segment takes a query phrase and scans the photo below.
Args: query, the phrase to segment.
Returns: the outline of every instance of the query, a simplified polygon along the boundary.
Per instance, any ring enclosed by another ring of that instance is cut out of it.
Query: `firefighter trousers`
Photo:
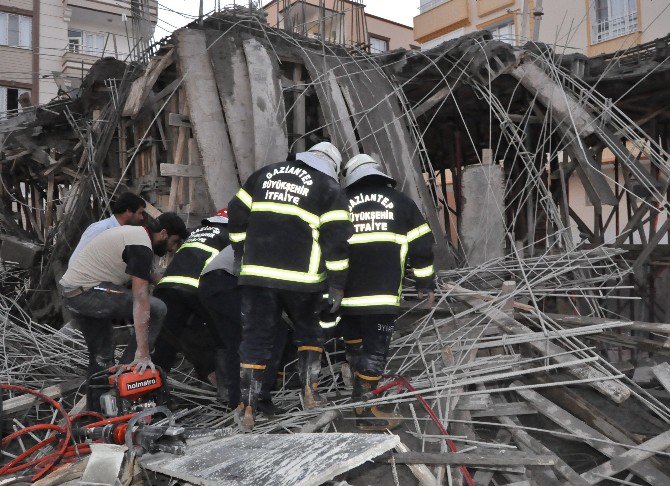
[[[201,304],[196,289],[182,289],[175,287],[160,285],[154,292],[154,296],[166,303],[167,313],[152,356],[153,362],[168,373],[175,363],[177,358],[177,354],[180,350],[184,356],[193,366],[200,380],[206,381],[207,377],[215,368],[215,362],[216,348],[221,347],[215,331],[203,325],[207,320],[208,314]]]
[[[362,344],[362,351],[354,370],[364,377],[378,378],[383,374],[386,364],[389,349],[394,328],[395,315],[372,314],[368,315],[344,315],[339,325],[345,344]]]
[[[204,275],[200,278],[199,289],[199,296],[201,304],[208,312],[208,325],[216,331],[223,350],[224,360],[224,373],[228,390],[230,403],[239,403],[240,376],[239,371],[240,363],[239,348],[242,335],[241,312],[241,288],[237,286],[237,278],[222,270],[215,270]],[[288,329],[284,326],[277,326],[277,333],[272,342],[272,355],[267,367],[260,394],[260,399],[270,399],[270,393],[274,387],[278,370],[283,364],[282,360]]]
[[[242,317],[242,342],[240,348],[240,356],[242,364],[266,366],[271,360],[274,347],[274,341],[279,327],[286,327],[281,317],[284,310],[294,325],[293,340],[297,347],[307,346],[311,347],[322,348],[324,339],[323,331],[319,323],[319,316],[322,299],[322,292],[308,293],[253,286],[241,286]]]

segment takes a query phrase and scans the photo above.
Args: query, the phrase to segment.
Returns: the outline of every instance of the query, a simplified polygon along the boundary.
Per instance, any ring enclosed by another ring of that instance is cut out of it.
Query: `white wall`
[[[556,44],[558,53],[569,53],[576,52],[585,53],[585,49],[588,44],[587,30],[588,24],[584,0],[543,1],[543,9],[544,13],[540,25],[539,41],[552,45]]]
[[[67,42],[67,24],[64,18],[64,10],[61,0],[45,0],[40,3],[40,26],[39,41],[40,67],[39,100],[40,105],[46,103],[56,96],[58,89],[53,79],[52,71],[60,72],[62,68],[62,58]]]

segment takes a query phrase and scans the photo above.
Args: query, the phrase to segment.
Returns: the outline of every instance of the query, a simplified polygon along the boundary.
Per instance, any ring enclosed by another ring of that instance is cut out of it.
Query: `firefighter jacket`
[[[417,290],[428,290],[433,288],[433,237],[429,227],[415,203],[401,192],[388,186],[386,180],[373,176],[367,176],[347,188],[347,195],[355,233],[350,239],[350,267],[341,308],[343,315],[373,314],[395,314],[399,312],[400,298],[407,257],[412,268]]]
[[[164,275],[156,286],[178,288],[189,291],[197,292],[201,273],[205,266],[223,249],[230,244],[226,225],[208,223],[195,229],[177,251],[168,266]]]
[[[305,292],[323,291],[328,285],[342,290],[349,265],[347,241],[353,232],[345,198],[338,181],[298,160],[269,165],[252,174],[228,206],[230,238],[237,258],[242,257],[239,284]]]

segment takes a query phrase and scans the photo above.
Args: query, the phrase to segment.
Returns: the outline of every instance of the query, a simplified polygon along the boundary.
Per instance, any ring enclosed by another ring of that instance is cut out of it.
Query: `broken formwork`
[[[638,283],[636,272],[643,264],[627,261],[621,242],[634,231],[659,244],[664,233],[644,224],[663,209],[667,179],[667,153],[615,107],[566,70],[546,47],[530,45],[518,51],[481,33],[452,41],[425,53],[399,51],[375,57],[270,29],[251,16],[225,15],[207,20],[203,29],[182,29],[161,47],[146,67],[103,61],[83,85],[79,100],[63,100],[2,123],[2,228],[15,239],[39,245],[25,260],[40,265],[41,273],[9,267],[2,276],[3,380],[43,389],[76,411],[87,357],[80,338],[48,327],[58,308],[54,285],[88,217],[108,210],[110,196],[126,185],[152,202],[151,211],[178,210],[192,226],[213,209],[225,205],[250,172],[328,137],[348,156],[364,151],[378,157],[425,213],[443,251],[436,307],[427,310],[408,288],[387,368],[389,392],[370,402],[395,406],[404,417],[395,454],[339,477],[354,483],[375,481],[432,484],[448,480],[479,484],[519,482],[589,484],[605,481],[656,485],[670,482],[667,462],[670,378],[664,365],[669,324],[632,320],[625,305]],[[256,434],[352,431],[350,390],[340,378],[343,351],[331,342],[319,384],[332,404],[323,411],[302,412],[290,362],[282,385],[273,396],[284,413],[259,424]],[[232,415],[217,402],[213,389],[194,378],[188,365],[173,372],[170,382],[183,424],[209,429],[233,426]],[[623,197],[633,210],[613,245],[605,240],[605,229],[614,217],[588,224],[577,217],[564,188],[571,172],[577,173],[597,211]],[[4,402],[17,430],[29,423],[59,420],[50,410],[19,394]],[[612,186],[599,160],[604,146],[616,154],[624,177]],[[170,469],[169,463],[156,468],[163,476],[183,477],[184,469]],[[445,170],[453,172],[457,199],[449,198]],[[571,235],[575,223],[589,244],[578,246]],[[486,251],[470,253],[484,239]],[[455,216],[460,233],[451,233]],[[570,155],[563,164],[558,151]]]

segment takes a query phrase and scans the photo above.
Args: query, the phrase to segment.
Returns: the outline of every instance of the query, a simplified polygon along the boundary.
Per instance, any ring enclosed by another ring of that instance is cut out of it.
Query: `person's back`
[[[208,263],[217,256],[222,249],[229,245],[227,223],[221,224],[213,223],[203,220],[203,224],[192,231],[189,236],[175,254],[158,284],[157,288],[169,287],[186,291],[197,292],[198,282],[201,272]]]
[[[338,230],[337,225],[329,225],[329,214],[346,222],[348,217],[339,185],[334,179],[309,166],[300,160],[276,163],[266,167],[250,178],[244,189],[250,196],[252,203],[245,230],[244,259],[240,274],[239,285],[252,285],[281,289],[313,292],[325,289],[326,263],[321,257],[322,253],[343,252],[339,249],[330,250],[337,245],[346,244],[346,239],[330,237],[330,233]],[[230,239],[235,245],[237,237],[233,234]]]
[[[415,277],[424,278],[432,275],[432,239],[430,229],[413,201],[401,192],[388,185],[388,180],[375,176],[369,176],[348,187],[346,191],[355,232],[350,241],[350,265],[341,312],[347,314],[375,313],[396,314],[399,308],[401,289],[405,266],[410,249],[414,250],[417,240],[423,236],[429,236],[420,242],[421,248],[410,253],[420,266],[415,268]]]
[[[85,289],[94,287],[102,282],[110,282],[116,285],[125,285],[131,278],[126,269],[130,252],[136,252],[142,254],[141,258],[151,261],[153,254],[151,240],[147,231],[144,227],[136,226],[120,226],[109,229],[97,236],[88,244],[84,248],[65,273],[61,281],[63,286],[73,288],[80,287]],[[150,276],[146,275],[148,281]]]

